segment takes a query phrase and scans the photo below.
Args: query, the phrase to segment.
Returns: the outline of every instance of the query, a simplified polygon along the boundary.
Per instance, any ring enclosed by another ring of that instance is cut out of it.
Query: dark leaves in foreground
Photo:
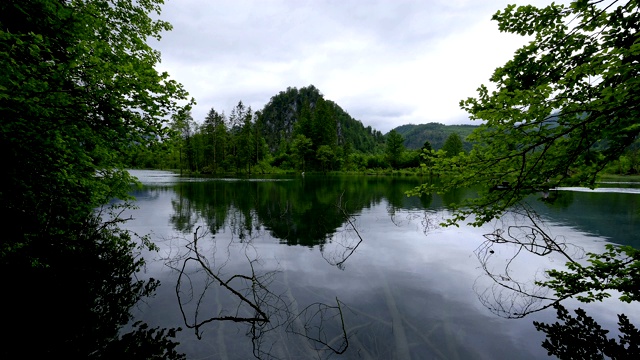
[[[547,324],[533,321],[536,329],[545,333],[547,337],[542,345],[548,352],[549,356],[555,356],[561,359],[604,359],[605,357],[613,359],[640,359],[640,332],[629,320],[624,314],[618,315],[618,323],[620,334],[617,339],[608,337],[609,330],[603,329],[592,317],[588,316],[584,310],[579,308],[575,310],[576,317],[571,316],[568,310],[561,305],[555,305],[559,322],[552,324]]]

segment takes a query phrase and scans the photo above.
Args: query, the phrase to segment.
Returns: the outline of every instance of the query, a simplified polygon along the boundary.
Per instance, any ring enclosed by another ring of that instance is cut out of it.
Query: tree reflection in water
[[[549,355],[554,355],[561,359],[602,359],[606,357],[613,359],[640,359],[640,332],[623,313],[618,315],[618,329],[620,333],[617,339],[608,337],[609,331],[604,329],[591,317],[587,315],[585,310],[579,308],[573,311],[578,315],[573,318],[569,313],[559,302],[553,306],[557,311],[557,317],[562,323],[547,324],[534,321],[536,329],[545,333],[547,337],[541,345],[547,350]]]
[[[477,248],[475,252],[485,276],[490,279],[490,286],[486,287],[485,283],[479,279],[476,283],[475,291],[483,305],[497,315],[508,318],[521,318],[531,313],[540,311],[553,306],[563,300],[549,295],[549,289],[538,284],[542,279],[539,274],[534,274],[518,272],[518,268],[523,266],[533,257],[546,257],[558,254],[563,261],[573,262],[584,257],[584,249],[566,242],[563,237],[552,237],[537,213],[531,209],[528,205],[523,203],[513,208],[499,220],[494,223],[495,231],[484,235],[486,240]]]
[[[128,331],[123,330],[131,318],[131,308],[144,298],[152,295],[160,283],[156,280],[139,280],[134,276],[145,266],[140,254],[142,250],[153,246],[146,237],[139,238],[130,231],[122,230],[119,226],[127,220],[121,217],[123,210],[128,208],[127,204],[109,207],[109,215],[103,215],[101,211],[86,219],[84,223],[53,238],[40,238],[16,252],[17,256],[4,258],[1,278],[3,285],[12,292],[3,298],[4,309],[0,353],[0,358],[7,359],[31,358],[98,359],[131,358],[142,359],[183,359],[184,355],[177,353],[175,349],[178,343],[174,341],[177,329],[151,328],[143,322],[135,322]],[[39,264],[32,264],[24,253],[33,256],[39,255]]]
[[[372,302],[380,300],[381,308],[388,308],[391,320],[354,307],[348,308],[330,294],[321,298],[322,303],[305,304],[292,294],[302,287],[288,282],[288,271],[272,264],[273,258],[261,259],[256,248],[273,244],[263,243],[263,238],[274,238],[282,244],[319,248],[325,262],[344,270],[351,256],[364,247],[359,214],[366,208],[384,199],[384,191],[378,198],[356,186],[310,186],[312,178],[301,182],[240,182],[231,187],[226,181],[178,187],[171,223],[186,237],[178,255],[168,259],[180,279],[176,292],[185,324],[200,338],[212,340],[211,329],[217,330],[219,348],[232,347],[238,342],[223,324],[236,323],[253,346],[253,355],[260,358],[289,357],[294,353],[306,357],[325,357],[348,350],[374,358],[403,354],[410,358],[410,350],[419,346],[445,359],[462,350],[457,348],[448,353],[439,346],[450,333],[441,334],[403,317],[397,308],[394,284],[381,273],[375,276],[384,296],[368,300]],[[558,267],[567,262],[584,262],[585,251],[559,236],[555,236],[531,207],[524,204],[502,217],[485,236],[485,240],[475,251],[484,274],[476,280],[474,289],[483,305],[501,317],[518,318],[553,307],[560,309],[570,295],[558,295],[540,283],[546,281],[544,269],[537,268],[541,258],[556,262],[548,268]],[[622,351],[628,357],[636,343],[636,328],[621,316],[619,333],[624,337],[616,341],[584,312],[561,310],[556,324],[534,323],[537,329],[545,333],[547,340],[543,345],[550,354],[562,357],[579,356],[587,341],[593,354],[611,354]],[[407,206],[402,197],[394,195],[387,202],[387,214],[396,227],[414,226],[418,221],[425,233],[433,232],[448,216],[447,204],[469,195],[462,190],[443,197],[427,195]],[[396,347],[386,347],[377,339],[390,339]],[[201,233],[198,224],[204,225],[211,234]],[[231,354],[228,350],[219,350],[220,357]],[[560,206],[552,193],[551,205]],[[388,183],[382,182],[373,189],[385,187]],[[435,341],[431,337],[443,335]]]
[[[343,304],[336,298],[335,305],[316,303],[310,304],[299,311],[297,302],[287,287],[276,292],[274,284],[279,274],[278,270],[263,270],[264,264],[252,243],[253,237],[230,238],[229,242],[223,244],[205,231],[199,234],[200,226],[195,229],[191,242],[184,239],[185,243],[183,251],[165,260],[167,265],[179,273],[175,291],[185,326],[193,331],[198,339],[202,339],[207,327],[216,323],[227,322],[246,324],[245,333],[251,340],[253,356],[261,359],[281,357],[274,350],[274,344],[281,340],[282,332],[300,337],[306,341],[302,351],[312,351],[315,357],[326,357],[332,354],[342,354],[347,350],[349,343],[343,316]],[[245,258],[244,266],[239,267],[238,258]]]
[[[485,235],[485,241],[474,251],[486,278],[490,279],[490,286],[479,279],[476,283],[475,290],[482,304],[495,314],[508,318],[521,318],[533,313],[552,307],[556,309],[559,322],[550,324],[534,321],[534,325],[538,331],[545,333],[546,337],[542,345],[549,353],[562,359],[608,358],[619,359],[640,358],[640,332],[623,313],[618,315],[618,326],[619,336],[608,337],[609,332],[600,325],[581,308],[574,310],[576,317],[571,316],[568,310],[562,305],[563,301],[574,297],[583,302],[591,302],[595,300],[581,300],[580,292],[568,290],[563,293],[552,293],[548,285],[549,275],[545,272],[546,278],[535,277],[531,279],[529,274],[518,273],[518,268],[532,256],[543,257],[558,257],[566,263],[582,268],[578,261],[585,258],[585,251],[580,247],[566,242],[564,238],[551,236],[549,228],[545,227],[543,219],[525,202],[513,208],[495,224],[495,231]],[[589,296],[595,299],[609,297],[605,294],[599,296],[599,289],[593,296],[589,290]],[[599,278],[587,279],[597,282]],[[631,289],[631,293],[639,291]]]
[[[320,250],[323,257],[330,265],[335,266],[342,270],[345,270],[345,263],[357,249],[362,244],[363,240],[356,226],[357,221],[355,216],[348,214],[343,199],[344,193],[342,193],[337,201],[336,206],[337,210],[344,216],[345,225],[341,231],[336,231],[325,244],[320,245]]]

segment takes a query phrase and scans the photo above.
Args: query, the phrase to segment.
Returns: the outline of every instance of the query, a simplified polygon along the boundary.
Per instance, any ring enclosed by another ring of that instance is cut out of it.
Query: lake
[[[484,269],[497,273],[509,265],[509,277],[532,287],[534,278],[543,279],[543,269],[563,268],[566,261],[557,253],[541,256],[519,251],[510,244],[488,246],[483,236],[504,228],[530,229],[521,216],[508,214],[500,221],[478,228],[465,226],[444,228],[437,225],[449,215],[448,205],[473,195],[472,190],[460,190],[440,196],[407,197],[404,193],[426,180],[410,177],[342,176],[301,176],[242,179],[189,178],[162,171],[131,171],[144,185],[133,192],[137,200],[126,227],[140,234],[150,234],[160,251],[144,253],[148,263],[142,277],[152,277],[162,282],[155,295],[138,304],[134,310],[135,318],[159,327],[181,327],[178,349],[192,359],[306,358],[383,359],[535,359],[548,357],[541,344],[545,336],[534,328],[533,321],[556,322],[555,309],[547,309],[519,318],[506,318],[521,310],[527,301],[499,291]],[[570,245],[575,257],[586,251],[602,251],[608,242],[639,246],[640,217],[637,211],[640,198],[640,184],[603,184],[604,188],[594,192],[575,188],[558,190],[553,205],[533,200],[530,205],[540,216],[548,234]],[[625,313],[637,325],[640,313],[636,306],[621,303],[614,298],[595,304],[563,303],[569,308],[581,306],[605,328],[615,330],[616,313]]]

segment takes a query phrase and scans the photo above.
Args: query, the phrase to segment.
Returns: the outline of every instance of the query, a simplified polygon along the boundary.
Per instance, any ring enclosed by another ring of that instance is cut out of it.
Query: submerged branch
[[[358,239],[355,244],[350,244],[345,241],[345,243],[339,243],[344,248],[341,254],[334,255],[332,259],[328,259],[325,255],[324,250],[322,253],[323,258],[330,264],[335,266],[344,271],[344,263],[350,258],[360,245],[364,241],[358,230],[355,224],[355,219],[352,214],[347,213],[345,208],[346,204],[344,206],[342,200],[343,192],[340,197],[336,205],[337,209],[342,213],[351,230],[355,234]]]
[[[244,249],[249,273],[245,274],[239,273],[227,276],[222,275],[219,268],[212,267],[208,258],[202,254],[200,241],[205,235],[199,234],[200,225],[193,232],[193,240],[186,244],[187,254],[168,260],[168,265],[179,273],[175,290],[180,310],[186,327],[194,330],[197,338],[202,340],[204,326],[216,322],[228,322],[248,324],[246,334],[251,340],[255,358],[276,358],[273,354],[273,344],[267,344],[268,338],[277,341],[278,335],[266,336],[284,326],[284,331],[300,336],[314,344],[313,349],[319,355],[324,352],[343,354],[348,346],[348,338],[342,312],[342,303],[336,298],[337,306],[332,306],[321,303],[313,303],[300,312],[295,311],[295,299],[289,294],[289,300],[282,294],[274,293],[271,287],[277,271],[260,272],[256,266],[260,262],[248,254],[246,248],[254,246],[249,242],[234,243]],[[205,320],[200,319],[202,310],[213,307],[204,298],[213,289],[212,284],[217,284],[226,296],[222,302],[216,301],[219,308],[215,314],[207,315]],[[198,300],[189,311],[187,306],[194,296],[195,280],[191,275],[200,273],[202,283]],[[330,331],[336,332],[335,324],[327,322],[339,316],[340,335],[329,337]],[[299,324],[302,318],[305,326],[299,330],[293,323]],[[222,262],[223,266],[229,264],[230,258]],[[226,256],[231,257],[231,251],[227,251]],[[224,310],[228,305],[231,313]],[[189,295],[185,302],[184,294]],[[215,262],[215,257],[210,261]]]
[[[584,257],[584,252],[582,248],[565,242],[562,238],[552,237],[547,230],[542,226],[543,222],[537,213],[526,204],[523,203],[509,211],[509,224],[505,224],[505,220],[501,221],[503,225],[497,228],[492,233],[484,234],[485,240],[474,252],[479,261],[485,276],[489,278],[492,284],[483,290],[477,290],[481,285],[477,279],[474,287],[481,303],[497,315],[509,318],[520,318],[532,313],[546,309],[557,304],[570,296],[548,296],[549,289],[540,285],[536,279],[524,281],[518,280],[514,273],[517,268],[517,262],[528,255],[543,257],[558,254],[569,263],[576,263],[574,257]],[[513,249],[513,253],[505,258],[499,255],[502,249]],[[494,260],[504,264],[498,267],[494,266]],[[574,255],[569,253],[569,249],[573,249]],[[495,247],[500,244],[500,248]]]

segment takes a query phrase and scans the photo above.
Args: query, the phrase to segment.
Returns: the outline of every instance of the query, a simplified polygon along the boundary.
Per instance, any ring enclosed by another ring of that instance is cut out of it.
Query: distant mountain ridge
[[[419,149],[424,145],[425,141],[429,141],[434,150],[441,149],[447,138],[453,133],[457,133],[463,142],[463,146],[466,151],[471,150],[472,144],[466,141],[467,136],[479,125],[446,125],[439,123],[432,122],[432,123],[414,125],[414,124],[401,125],[393,129],[404,137],[404,144],[407,149]]]

